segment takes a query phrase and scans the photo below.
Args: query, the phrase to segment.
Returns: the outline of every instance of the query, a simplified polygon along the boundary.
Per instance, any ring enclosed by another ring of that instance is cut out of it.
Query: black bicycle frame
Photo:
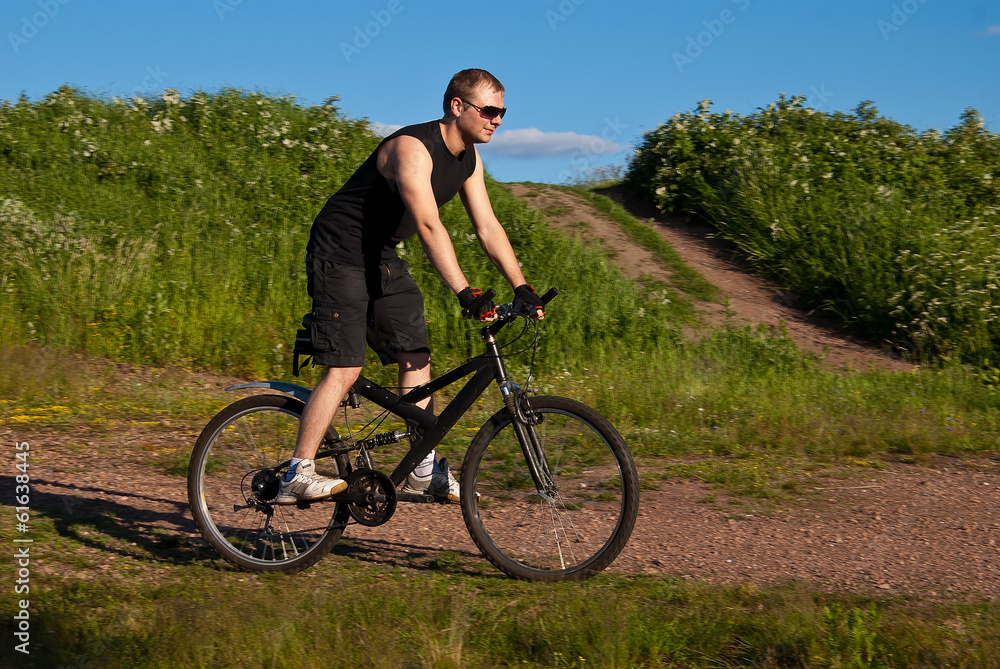
[[[423,428],[423,433],[412,439],[410,448],[389,477],[397,487],[419,463],[437,446],[459,419],[485,391],[492,381],[496,381],[502,392],[509,392],[507,374],[494,334],[502,324],[497,325],[484,327],[481,332],[487,348],[486,353],[469,359],[456,368],[429,382],[413,389],[401,396],[390,391],[360,375],[351,388],[360,395],[393,414]],[[474,376],[468,381],[447,406],[437,416],[415,404],[429,396],[474,372]]]

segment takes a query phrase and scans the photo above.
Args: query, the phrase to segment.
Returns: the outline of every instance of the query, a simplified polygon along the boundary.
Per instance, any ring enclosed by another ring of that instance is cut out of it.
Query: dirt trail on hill
[[[835,323],[813,316],[793,307],[794,296],[773,283],[752,274],[750,268],[739,260],[719,242],[711,238],[712,228],[690,224],[678,217],[663,215],[650,205],[628,195],[619,188],[601,192],[620,204],[635,217],[649,225],[671,244],[687,265],[697,270],[729,299],[728,309],[743,323],[784,326],[799,350],[825,356],[823,365],[832,370],[866,370],[872,368],[895,370],[910,369],[912,365],[847,333]],[[543,213],[550,224],[591,244],[602,244],[614,255],[610,258],[629,278],[636,279],[647,276],[670,283],[670,274],[654,254],[632,241],[619,225],[603,216],[580,195],[539,185],[507,184],[512,193]],[[707,325],[717,325],[723,321],[726,306],[721,299],[719,303],[696,301],[696,306]]]

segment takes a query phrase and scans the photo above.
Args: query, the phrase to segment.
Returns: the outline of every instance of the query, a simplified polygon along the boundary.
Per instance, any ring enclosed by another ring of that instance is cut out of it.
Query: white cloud
[[[480,151],[492,155],[519,158],[528,158],[570,156],[580,154],[591,156],[613,154],[628,150],[628,145],[612,142],[595,135],[583,135],[572,131],[562,132],[543,132],[536,128],[526,129],[501,129],[493,137],[489,143],[479,145]],[[377,137],[386,137],[404,126],[370,121],[370,128]]]
[[[402,125],[388,124],[374,121],[369,123],[369,127],[374,134],[379,137],[386,137],[403,127]]]
[[[500,130],[487,145],[481,146],[480,149],[491,154],[520,158],[531,158],[549,156],[567,156],[579,153],[590,155],[600,155],[617,153],[628,149],[629,146],[608,141],[601,137],[592,135],[582,135],[571,131],[565,132],[543,132],[536,128]]]
[[[990,36],[1000,36],[1000,24],[995,24],[987,27],[986,32],[985,30],[985,35]]]

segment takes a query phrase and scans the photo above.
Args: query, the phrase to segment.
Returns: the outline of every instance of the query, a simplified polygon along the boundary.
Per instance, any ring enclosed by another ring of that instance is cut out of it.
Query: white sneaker
[[[446,458],[442,458],[438,463],[433,473],[427,476],[420,477],[411,472],[403,486],[400,492],[412,494],[425,494],[447,499],[448,501],[457,503],[461,501],[459,483],[450,472]]]
[[[325,477],[316,473],[314,460],[304,459],[298,463],[295,474],[291,481],[286,482],[283,476],[279,484],[279,493],[274,501],[274,505],[291,505],[300,502],[309,502],[325,499],[347,488],[347,482],[341,479]]]

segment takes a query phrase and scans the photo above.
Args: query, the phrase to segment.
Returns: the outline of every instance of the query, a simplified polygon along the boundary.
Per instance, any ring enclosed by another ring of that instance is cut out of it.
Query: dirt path
[[[822,590],[912,595],[937,601],[966,596],[993,598],[1000,597],[1000,462],[983,460],[965,462],[944,458],[920,466],[888,463],[840,478],[821,479],[800,491],[801,497],[762,510],[749,510],[742,500],[733,500],[707,484],[690,480],[665,481],[642,493],[639,517],[629,544],[608,571],[632,574],[659,574],[707,582],[775,584],[794,580]],[[125,443],[109,435],[89,448],[65,449],[58,434],[37,435],[32,442],[32,508],[54,518],[57,532],[80,543],[72,566],[45,558],[45,544],[39,546],[38,572],[90,580],[122,564],[138,565],[150,579],[170,564],[190,561],[221,564],[197,533],[187,503],[184,477],[164,471],[162,449],[179,446],[155,430],[131,434]],[[383,564],[418,570],[432,568],[445,550],[459,554],[444,567],[464,571],[492,570],[470,540],[458,505],[401,505],[389,524],[371,529],[352,524],[328,560],[351,560],[361,564]],[[11,477],[3,475],[0,485],[13,490]]]

